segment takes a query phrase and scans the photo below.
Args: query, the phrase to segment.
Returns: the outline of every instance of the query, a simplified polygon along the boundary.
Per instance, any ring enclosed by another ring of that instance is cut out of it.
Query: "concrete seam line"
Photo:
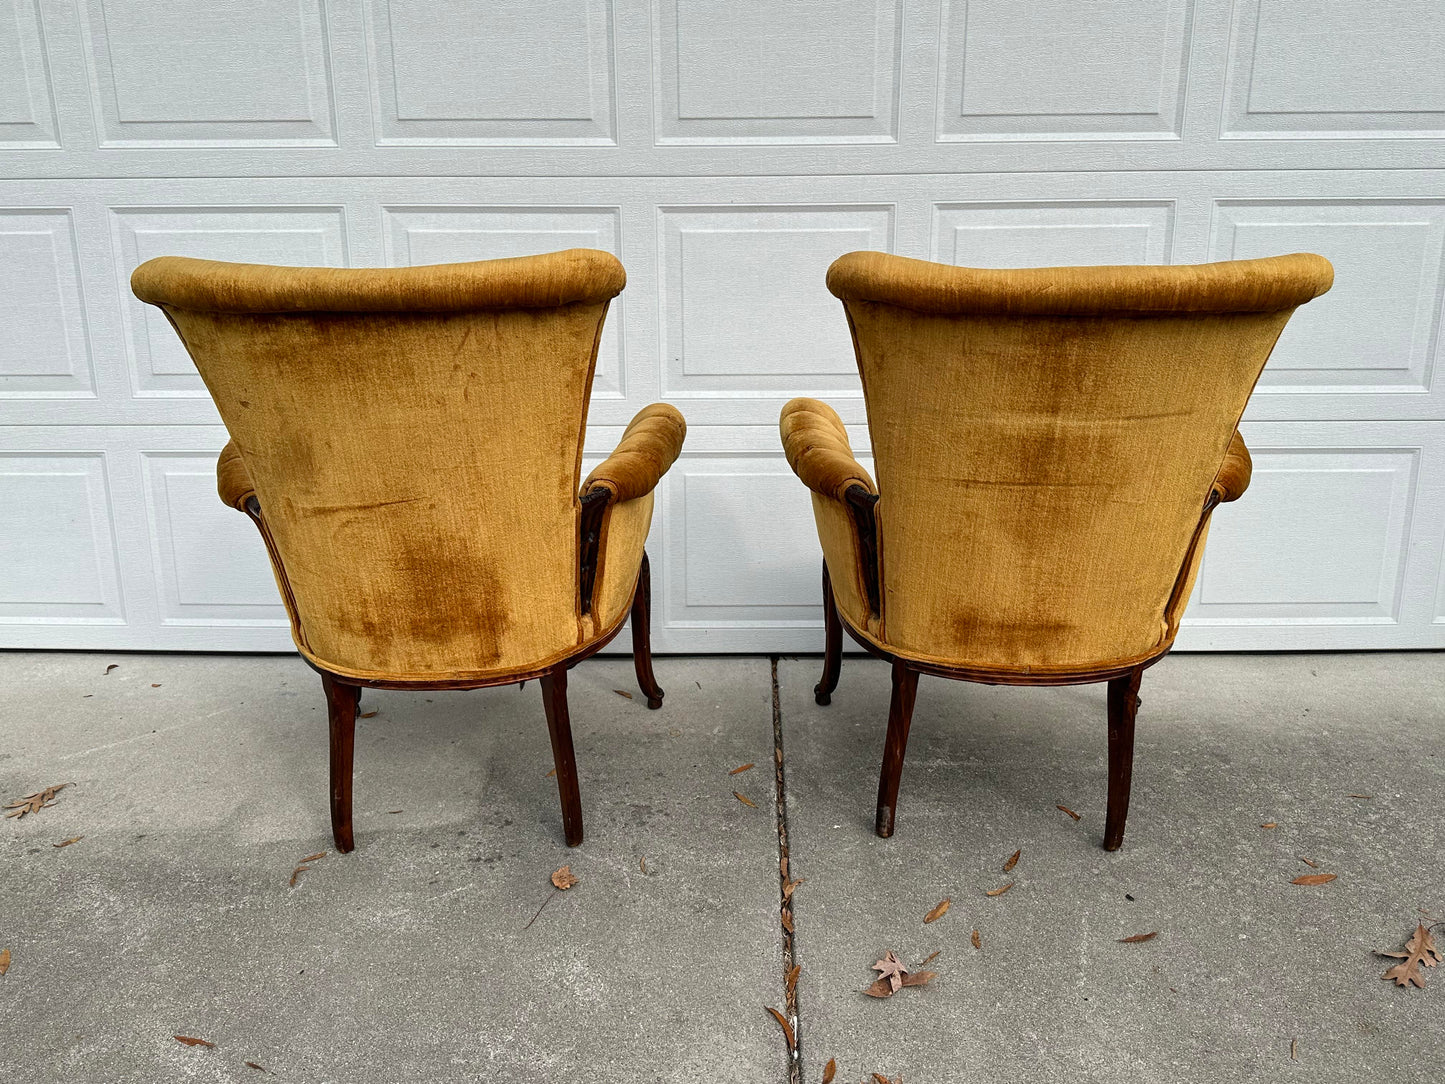
[[[787,927],[795,924],[789,886],[792,875],[787,822],[783,736],[778,675],[778,656],[772,655],[770,660],[775,782],[775,809],[779,854],[780,930],[782,934],[782,963],[785,999],[785,1012],[793,1029],[794,1042],[789,1059],[789,1084],[801,1084],[801,1067],[800,1058],[802,1039],[796,985],[790,991],[785,978],[796,963],[793,931]],[[785,915],[789,924],[781,924]]]

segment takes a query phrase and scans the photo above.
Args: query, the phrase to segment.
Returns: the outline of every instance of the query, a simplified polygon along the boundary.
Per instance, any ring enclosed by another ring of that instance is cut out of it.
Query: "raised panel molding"
[[[1437,0],[1393,0],[1389,3],[1360,3],[1355,0],[1292,0],[1288,4],[1243,0],[1235,5],[1220,135],[1227,139],[1264,139],[1439,138],[1445,135],[1445,6]]]
[[[0,624],[125,625],[117,550],[104,454],[74,452],[70,453],[7,453],[0,456],[0,543]]]
[[[383,211],[386,261],[390,267],[517,257],[574,248],[596,248],[621,256],[619,208],[543,208],[385,207]],[[621,398],[625,395],[624,324],[626,293],[612,301],[603,331],[592,394],[604,398]]]
[[[145,505],[162,625],[287,628],[288,622],[261,538],[248,518],[216,499],[216,454],[200,455],[178,452],[142,452]]]
[[[54,100],[51,91],[43,28],[35,0],[0,0],[0,149],[55,149],[59,147]]]
[[[1335,284],[1329,293],[1297,311],[1281,337],[1260,382],[1259,392],[1430,392],[1439,349],[1440,324],[1445,295],[1445,199],[1418,200],[1219,201],[1215,204],[1211,260],[1250,258],[1299,251],[1319,252],[1335,265]]]
[[[1012,203],[956,203],[935,205],[933,220],[932,259],[939,262],[989,268],[1168,263],[1171,255],[1174,201],[1155,201],[1035,201]]]
[[[824,285],[828,265],[845,252],[862,249],[892,251],[893,207],[884,205],[866,206],[660,208],[663,253],[659,297],[662,324],[663,392],[679,396],[726,396],[742,392],[773,396],[788,390],[861,392],[852,344],[841,307]]]
[[[940,40],[937,136],[938,141],[1111,140],[1179,140],[1193,0],[1130,0],[1083,4],[1070,0],[1040,0],[1023,6],[1010,0],[944,0]]]
[[[93,0],[88,0],[82,25],[101,146],[221,145],[225,146],[270,145],[335,146],[334,108],[323,0]]]
[[[95,380],[79,275],[79,261],[70,212],[62,209],[0,209],[0,295],[5,299],[0,308],[0,399],[95,398]]]
[[[370,0],[366,7],[379,144],[456,145],[609,145],[615,143],[613,15],[611,0],[496,0],[480,6],[470,0]]]
[[[1419,453],[1411,448],[1287,449],[1253,448],[1254,470],[1247,499],[1220,509],[1212,518],[1209,540],[1186,621],[1195,624],[1251,625],[1392,624],[1399,621]]]
[[[804,4],[738,0],[725,4],[683,3],[679,0],[657,0],[654,86],[658,143],[885,143],[897,140],[902,0],[815,0]]]
[[[160,255],[178,255],[217,260],[307,266],[344,266],[347,261],[342,208],[169,208],[113,208],[113,230],[122,307],[122,320],[134,395],[141,397],[177,397],[206,398],[208,394],[186,351],[159,310],[134,298],[129,287],[129,276],[141,262]]]

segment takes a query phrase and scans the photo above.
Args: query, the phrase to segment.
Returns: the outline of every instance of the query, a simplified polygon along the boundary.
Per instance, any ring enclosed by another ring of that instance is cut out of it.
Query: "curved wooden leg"
[[[884,754],[879,786],[876,820],[876,832],[880,838],[889,838],[893,833],[897,799],[900,785],[901,773],[916,695],[919,672],[908,667],[904,661],[895,658],[892,667],[892,694]]]
[[[583,818],[567,700],[567,667],[563,664],[550,671],[540,679],[545,712],[550,734],[562,813],[565,840],[569,847],[578,846],[583,840]]]
[[[1108,682],[1108,787],[1106,822],[1103,846],[1106,851],[1117,851],[1122,844],[1130,798],[1136,710],[1140,702],[1138,695],[1142,674],[1141,669]]]
[[[664,692],[657,683],[653,672],[650,639],[650,563],[645,551],[642,558],[630,616],[635,669],[639,686],[646,697],[649,710],[661,708]]]
[[[342,683],[327,674],[322,674],[322,682],[328,704],[330,765],[330,807],[334,842],[339,853],[350,853],[354,848],[352,817],[352,788],[355,722],[358,714],[360,688]]]
[[[825,648],[823,673],[820,681],[815,687],[815,702],[822,706],[830,705],[832,692],[837,688],[841,666],[842,630],[831,585],[830,575],[825,558],[822,569],[822,585],[825,629]]]

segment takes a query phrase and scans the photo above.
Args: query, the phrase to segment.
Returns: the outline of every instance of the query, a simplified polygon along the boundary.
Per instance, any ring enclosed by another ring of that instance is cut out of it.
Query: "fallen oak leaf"
[[[551,880],[558,890],[568,890],[579,882],[579,878],[572,874],[569,865],[565,865],[554,872],[551,876]]]
[[[980,931],[977,929],[973,929],[971,936],[971,943],[976,950],[981,950],[982,947],[981,942]]]
[[[323,851],[305,857],[300,860],[301,863],[310,863],[324,858],[327,852]]]
[[[936,972],[924,970],[907,973],[902,977],[902,986],[906,987],[926,985],[938,976]]]
[[[792,915],[790,909],[784,909],[780,911],[780,922],[784,929],[790,934],[794,933],[794,928]]]
[[[771,1007],[765,1007],[766,1011],[773,1016],[782,1029],[791,1053],[796,1050],[796,1040],[793,1029],[784,1015],[776,1009]]]
[[[1008,892],[1011,888],[1015,886],[1016,882],[1010,882],[996,889],[986,891],[985,895],[989,897],[995,897],[1000,896]]]
[[[879,978],[862,991],[870,997],[879,998],[886,998],[891,996],[894,991],[892,986],[887,978]]]
[[[13,811],[6,814],[7,818],[22,817],[28,814],[38,813],[42,809],[54,804],[55,798],[59,791],[74,784],[70,783],[63,783],[49,786],[40,791],[24,796],[7,804],[5,808]]]
[[[53,848],[64,848],[74,844],[82,840],[85,836],[81,835],[80,836],[72,837],[56,843],[51,844]]]
[[[830,1058],[825,1066],[821,1084],[832,1084],[837,1071],[835,1059]]]
[[[634,699],[633,694],[627,691],[620,689],[614,689],[613,691],[618,695],[630,700]]]
[[[1416,929],[1405,945],[1405,952],[1377,952],[1379,956],[1400,959],[1405,962],[1389,968],[1380,978],[1387,980],[1393,980],[1397,986],[1415,985],[1418,989],[1424,987],[1424,978],[1420,971],[1421,966],[1434,967],[1445,960],[1445,956],[1435,944],[1430,930],[1418,923]]]
[[[1011,872],[1015,867],[1021,857],[1022,852],[1021,847],[1011,855],[1004,865],[1002,871],[1006,873]]]
[[[1081,820],[1081,815],[1075,812],[1067,807],[1060,804],[1061,805],[1056,805],[1056,808],[1068,815],[1076,822]]]
[[[743,804],[751,808],[756,808],[756,804],[737,791],[733,791],[732,793],[737,800]]]
[[[934,907],[923,917],[923,924],[930,924],[943,916],[951,908],[951,898],[945,898]]]
[[[209,1048],[215,1048],[216,1044],[204,1039],[176,1034],[173,1037],[179,1042],[187,1046],[194,1047],[199,1046]]]
[[[1329,883],[1335,880],[1337,875],[1329,873],[1324,874],[1318,874],[1304,875],[1293,879],[1290,883],[1295,885],[1308,886],[1317,886]]]
[[[756,767],[753,762],[749,762],[733,769],[728,772],[729,775],[736,775]]]
[[[790,998],[795,992],[801,971],[801,964],[796,964],[785,973],[785,987]]]
[[[796,880],[787,881],[783,887],[783,896],[784,900],[789,900],[797,888],[806,882],[806,878],[800,878]]]
[[[1158,936],[1158,931],[1152,931],[1152,932],[1137,934],[1118,939],[1119,943],[1141,943],[1149,941]]]

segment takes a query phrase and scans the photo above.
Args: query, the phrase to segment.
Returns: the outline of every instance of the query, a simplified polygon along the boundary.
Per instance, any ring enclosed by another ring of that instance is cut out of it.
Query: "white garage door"
[[[1438,378],[1445,233],[1445,4],[1430,0],[273,0],[0,0],[0,644],[27,647],[284,650],[290,639],[252,526],[214,497],[213,461],[226,436],[195,372],[164,321],[128,295],[135,264],[161,252],[264,262],[366,266],[483,258],[585,245],[616,251],[630,275],[604,341],[587,449],[600,458],[638,407],[666,398],[689,418],[688,450],[663,485],[653,537],[655,637],[659,651],[794,651],[821,647],[817,546],[806,496],[781,457],[775,419],[788,397],[811,393],[836,405],[866,450],[863,403],[841,311],[822,284],[830,260],[859,247],[979,265],[1200,261],[1313,249],[1336,263],[1336,290],[1301,312],[1282,340],[1244,425],[1258,465],[1250,495],[1220,512],[1180,646],[1197,649],[1445,647],[1445,378]]]

